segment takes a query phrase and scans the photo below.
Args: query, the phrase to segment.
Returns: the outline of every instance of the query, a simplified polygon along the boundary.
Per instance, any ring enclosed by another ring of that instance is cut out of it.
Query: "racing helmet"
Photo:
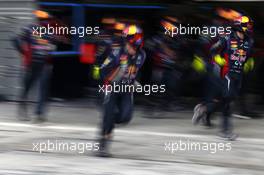
[[[143,34],[142,29],[135,25],[130,25],[124,28],[123,33],[124,41],[129,43],[131,45],[136,49],[142,48],[144,43],[143,42]]]
[[[237,18],[234,21],[233,26],[234,24],[234,29],[238,31],[246,33],[247,32],[251,31],[252,29],[252,20],[247,16],[241,16]]]
[[[46,19],[50,18],[50,14],[47,12],[40,10],[36,10],[32,12],[34,13],[32,14],[34,14],[36,18],[41,19]]]

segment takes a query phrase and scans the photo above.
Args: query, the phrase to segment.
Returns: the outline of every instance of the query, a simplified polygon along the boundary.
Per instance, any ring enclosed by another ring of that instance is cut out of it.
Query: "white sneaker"
[[[202,104],[197,104],[199,105],[196,105],[194,109],[194,113],[192,119],[192,121],[193,125],[197,125],[202,118],[205,114],[205,111]]]

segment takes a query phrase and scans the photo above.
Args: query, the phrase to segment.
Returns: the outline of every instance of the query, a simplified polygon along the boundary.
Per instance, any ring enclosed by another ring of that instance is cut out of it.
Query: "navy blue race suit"
[[[38,93],[38,97],[36,111],[35,110],[36,115],[41,116],[44,112],[45,102],[47,98],[48,92],[49,83],[49,79],[52,69],[49,58],[50,52],[55,50],[55,46],[52,42],[51,36],[45,35],[41,36],[32,29],[36,28],[41,26],[37,24],[35,25],[31,25],[27,27],[22,30],[22,34],[17,37],[14,44],[18,51],[22,53],[23,55],[27,55],[27,62],[25,66],[25,72],[23,82],[23,87],[20,98],[24,103],[27,98],[29,92],[34,83],[40,78],[40,83]],[[28,46],[28,50],[26,52],[24,49],[26,44]]]
[[[244,65],[250,56],[251,55],[253,42],[251,38],[248,35],[244,34],[244,39],[239,38],[236,32],[234,30],[230,35],[220,38],[218,42],[214,44],[211,48],[211,53],[213,56],[219,53],[223,56],[225,60],[225,65],[222,67],[218,67],[215,63],[214,69],[217,70],[222,81],[221,84],[222,84],[221,89],[222,87],[221,93],[224,110],[223,108],[223,115],[222,132],[225,133],[231,132],[232,128],[230,120],[231,113],[230,108],[230,104],[235,97],[237,97],[241,88],[241,84],[243,75],[243,69]],[[211,113],[212,108],[208,106],[207,109],[207,113]]]
[[[105,76],[104,77],[104,81],[105,85],[114,85],[112,84],[121,85],[133,85],[137,74],[139,70],[143,64],[145,60],[145,51],[141,49],[138,49],[136,55],[132,56],[128,54],[125,48],[120,48],[116,47],[118,48],[113,48],[110,54],[103,63],[101,67],[102,72]],[[103,113],[102,132],[102,136],[106,135],[111,133],[115,125],[116,124],[127,123],[131,120],[132,116],[133,108],[133,92],[113,92],[104,94],[104,99],[103,106],[104,110]]]

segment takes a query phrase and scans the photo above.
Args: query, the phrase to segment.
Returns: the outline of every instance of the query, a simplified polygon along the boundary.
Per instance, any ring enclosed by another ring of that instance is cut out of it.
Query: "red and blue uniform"
[[[240,91],[243,77],[243,72],[245,63],[246,63],[251,55],[252,51],[253,40],[245,33],[243,39],[239,37],[236,31],[233,31],[230,35],[220,38],[219,41],[212,46],[211,51],[212,55],[215,55],[219,53],[224,57],[225,63],[223,66],[219,66],[219,73],[222,81],[218,82],[221,84],[221,91],[220,89],[222,100],[223,108],[223,115],[222,132],[227,133],[232,132],[231,129],[232,128],[230,119],[231,113],[230,108],[230,104],[234,98],[238,96]],[[217,65],[215,64],[214,68],[217,68]],[[210,113],[210,109],[208,106],[208,110]]]
[[[139,70],[142,66],[145,60],[146,55],[144,50],[140,48],[138,49],[136,54],[132,56],[128,54],[125,48],[114,48],[111,53],[104,62],[101,67],[102,72],[104,75],[104,85],[114,85],[112,84],[120,85],[133,85],[136,77]],[[110,134],[114,128],[114,124],[127,123],[132,119],[133,103],[133,92],[123,92],[115,92],[105,93],[104,100],[104,109],[103,118],[102,135]]]
[[[136,55],[132,56],[127,53],[124,48],[114,48],[110,54],[106,59],[102,65],[101,68],[102,72],[104,75],[104,81],[106,84],[110,84],[115,82],[117,84],[133,84],[139,69],[141,68],[145,60],[146,55],[144,50],[143,49],[139,49],[136,54]]]
[[[20,97],[22,101],[23,110],[24,112],[26,108],[26,104],[25,100],[27,99],[29,91],[31,90],[33,85],[38,79],[40,80],[37,105],[36,107],[35,114],[38,115],[39,119],[44,119],[44,114],[46,101],[48,96],[48,92],[49,80],[52,70],[52,65],[48,63],[50,63],[50,52],[54,51],[56,47],[53,43],[52,37],[48,35],[43,35],[41,36],[32,29],[43,26],[39,24],[32,24],[25,28],[23,28],[22,33],[14,40],[14,44],[17,50],[23,55],[24,59],[25,72],[23,82],[23,88]]]
[[[236,33],[237,32],[232,32],[230,35],[220,38],[218,42],[214,45],[212,46],[211,51],[212,55],[213,55],[220,51],[222,56],[224,57],[226,63],[221,70],[221,77],[225,77],[227,75],[238,78],[241,78],[242,76],[244,64],[245,64],[247,60],[250,56],[252,52],[252,49],[253,41],[247,34],[243,40],[238,37]]]

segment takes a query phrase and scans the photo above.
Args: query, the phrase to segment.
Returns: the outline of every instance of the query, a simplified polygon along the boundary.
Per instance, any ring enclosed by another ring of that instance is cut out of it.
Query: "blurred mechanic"
[[[46,12],[37,9],[34,13],[36,17],[36,22],[30,25],[23,29],[21,34],[15,39],[15,45],[18,50],[24,58],[24,67],[23,88],[21,94],[20,93],[21,102],[19,106],[19,120],[31,120],[27,113],[27,98],[30,90],[33,86],[33,84],[39,80],[38,92],[38,96],[36,108],[34,114],[36,115],[35,122],[43,122],[46,120],[45,115],[45,104],[47,99],[49,86],[49,80],[52,69],[49,58],[50,52],[55,50],[55,45],[52,44],[52,38],[46,34],[41,36],[38,29],[47,25],[50,15]]]
[[[178,97],[180,93],[180,89],[182,74],[178,65],[180,65],[179,59],[174,47],[177,43],[170,38],[169,39],[165,39],[159,44],[159,48],[156,49],[153,58],[153,62],[152,79],[153,83],[155,83],[162,84],[166,86],[166,92],[164,93],[163,100],[161,107],[163,109],[166,111],[171,111],[173,110],[180,109],[180,107],[174,106],[173,103],[175,100],[175,96]]]
[[[124,29],[123,33],[123,37],[124,41],[120,46],[114,46],[111,52],[104,62],[100,67],[95,68],[95,71],[100,72],[104,75],[103,77],[104,81],[104,85],[111,85],[115,84],[122,85],[134,85],[136,76],[139,70],[143,64],[145,59],[145,53],[142,48],[143,44],[143,35],[142,31],[138,26],[134,25],[130,25]],[[130,121],[132,117],[133,107],[133,92],[129,91],[122,92],[122,89],[118,92],[113,92],[105,91],[104,95],[103,108],[103,114],[100,143],[100,147],[99,151],[98,156],[106,157],[110,156],[108,148],[109,142],[112,137],[113,130],[116,124],[126,124]],[[105,90],[108,90],[106,86]]]
[[[237,134],[234,135],[231,122],[231,115],[230,104],[238,95],[241,88],[241,84],[243,75],[243,71],[247,71],[253,68],[254,63],[253,58],[250,58],[252,50],[253,41],[248,32],[248,26],[250,19],[246,16],[242,16],[234,21],[233,28],[231,34],[220,38],[211,48],[211,52],[214,63],[212,63],[217,65],[214,68],[214,72],[218,72],[221,78],[221,82],[222,84],[221,88],[222,90],[221,103],[223,106],[223,118],[220,136],[226,139],[230,140],[234,140],[237,138]],[[195,108],[193,119],[193,123],[198,123],[200,119],[204,117],[208,113],[213,113],[214,109],[211,104],[207,102],[206,104],[197,106]]]

